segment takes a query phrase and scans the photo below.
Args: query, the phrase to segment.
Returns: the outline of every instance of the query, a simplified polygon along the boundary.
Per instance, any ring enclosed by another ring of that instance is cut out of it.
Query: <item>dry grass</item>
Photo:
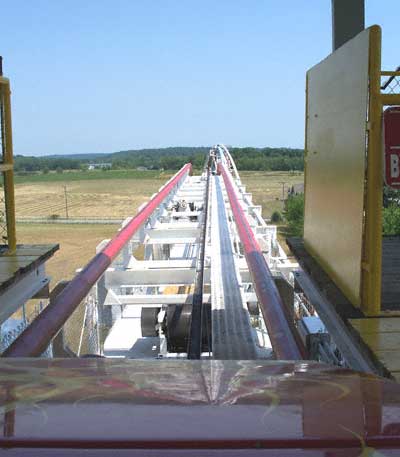
[[[288,188],[294,185],[304,183],[304,174],[299,172],[294,173],[282,172],[240,172],[242,182],[246,185],[247,191],[251,192],[253,196],[253,202],[258,205],[262,205],[262,213],[264,218],[269,218],[274,211],[278,211],[282,213],[284,209],[283,194],[283,183],[285,183],[284,187],[285,197]],[[278,227],[278,239],[286,254],[292,257],[292,254],[286,243],[286,239],[285,226]]]
[[[65,194],[64,185],[66,187],[68,210],[69,217],[91,217],[124,218],[135,213],[138,207],[163,185],[169,176],[160,178],[144,179],[117,179],[72,181],[64,184],[59,182],[45,182],[18,184],[15,189],[16,199],[16,209],[17,217],[58,215],[64,217],[66,212],[65,207]]]
[[[60,249],[46,264],[46,271],[51,277],[51,289],[60,281],[71,279],[74,275],[76,270],[84,265],[94,256],[96,247],[102,240],[110,238],[116,233],[118,226],[110,225],[75,225],[21,224],[17,226],[18,243],[37,244],[60,243]],[[65,328],[65,332],[66,342],[72,350],[77,351],[79,339],[84,313],[84,306],[80,305],[67,322]],[[28,316],[33,312],[36,301],[31,301],[27,307]]]
[[[58,282],[63,279],[67,280],[72,278],[76,270],[86,264],[95,253],[96,246],[104,239],[112,237],[118,229],[118,225],[83,225],[75,224],[71,225],[61,224],[18,224],[17,229],[17,237],[19,243],[33,244],[39,244],[60,243],[60,250],[46,264],[47,272],[52,276],[51,285],[53,287]]]
[[[138,179],[118,179],[73,181],[64,183],[56,182],[44,182],[20,184],[16,185],[16,203],[17,217],[26,216],[47,216],[55,214],[65,217],[65,204],[64,185],[66,186],[69,217],[90,217],[123,218],[135,213],[137,208],[162,186],[169,177],[166,175],[161,177]],[[242,172],[241,177],[249,192],[253,192],[253,200],[256,204],[263,205],[263,217],[268,217],[276,210],[283,211],[282,193],[283,183],[285,183],[285,192],[289,186],[303,182],[303,173],[275,172]]]
[[[263,209],[262,213],[264,218],[269,218],[275,210],[282,212],[283,208],[282,191],[284,182],[285,195],[288,188],[296,184],[303,183],[304,179],[303,173],[299,172],[292,173],[286,172],[241,172],[240,174],[242,182],[246,185],[247,190],[253,194],[253,202],[258,205],[262,205]]]

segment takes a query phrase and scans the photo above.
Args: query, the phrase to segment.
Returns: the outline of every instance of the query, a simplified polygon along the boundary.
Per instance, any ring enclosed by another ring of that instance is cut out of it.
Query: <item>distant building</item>
[[[88,170],[103,169],[108,169],[112,167],[112,163],[93,163],[88,165]]]

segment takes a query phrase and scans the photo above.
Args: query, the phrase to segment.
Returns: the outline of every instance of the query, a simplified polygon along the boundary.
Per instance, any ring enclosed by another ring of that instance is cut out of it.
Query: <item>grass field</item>
[[[45,181],[18,183],[15,187],[17,216],[47,216],[51,214],[64,215],[64,185],[67,185],[67,197],[69,201],[69,217],[101,217],[105,218],[124,217],[135,214],[138,207],[162,186],[171,174],[157,174],[150,176],[147,171],[131,179],[121,177],[104,179],[66,180],[70,173],[61,174],[65,181]],[[60,243],[60,249],[46,265],[47,271],[51,278],[51,287],[63,279],[71,279],[77,269],[83,266],[94,256],[96,247],[101,240],[111,238],[118,230],[118,225],[76,224],[71,225],[59,224],[17,224],[17,238],[19,243],[39,244]],[[303,182],[303,174],[256,172],[242,172],[241,177],[249,192],[253,192],[253,202],[263,206],[263,217],[268,218],[274,210],[283,211],[282,195],[282,182],[286,187]],[[73,350],[76,350],[83,317],[83,307],[79,307],[67,323],[67,340]],[[106,175],[113,172],[96,172]]]
[[[124,218],[135,213],[138,207],[163,185],[172,175],[164,173],[153,176],[148,172],[144,172],[141,177],[129,178],[127,174],[125,178],[105,179],[99,179],[52,181],[46,182],[42,181],[17,184],[15,189],[16,207],[16,217],[36,216],[55,216],[66,217],[66,198],[69,218],[82,217]],[[65,179],[70,173],[61,174]],[[105,175],[113,172],[101,172]]]
[[[85,265],[95,253],[96,246],[104,239],[112,237],[118,229],[117,225],[89,225],[75,224],[71,225],[59,224],[17,224],[17,235],[19,243],[37,244],[60,243],[60,250],[46,264],[47,270],[52,277],[52,286],[62,279],[71,279],[76,269]]]
[[[104,239],[111,238],[116,232],[119,226],[107,225],[79,225],[17,224],[17,235],[19,243],[37,244],[60,243],[60,249],[46,264],[46,271],[51,277],[51,283],[50,287],[53,288],[59,281],[71,279],[74,275],[76,270],[84,265],[94,256],[96,246]],[[65,335],[67,343],[72,350],[77,351],[79,339],[84,313],[84,306],[79,306],[68,321],[65,327]],[[33,301],[27,305],[27,314],[29,315],[33,312],[36,301]],[[85,351],[85,344],[83,348]]]
[[[126,170],[92,170],[88,171],[64,171],[63,173],[51,172],[47,173],[17,174],[15,176],[15,184],[28,183],[50,182],[67,183],[73,181],[103,180],[126,179],[142,179],[144,175],[148,179],[165,176],[173,174],[173,172]]]
[[[304,183],[304,174],[299,172],[294,173],[282,172],[247,172],[245,171],[240,173],[241,179],[246,186],[247,191],[251,192],[253,196],[253,202],[258,205],[262,205],[262,214],[265,219],[269,219],[272,213],[276,211],[283,213],[284,207],[283,196],[291,186]],[[292,255],[285,241],[286,237],[286,228],[283,223],[278,229],[278,239],[282,247],[285,251],[287,255]]]
[[[254,172],[244,171],[239,173],[242,181],[246,186],[246,190],[252,193],[253,197],[253,202],[257,205],[262,205],[263,211],[262,213],[264,218],[269,218],[274,211],[277,210],[281,212],[283,211],[283,195],[286,195],[288,188],[294,185],[303,183],[304,181],[303,173],[299,172],[290,173],[288,172]]]
[[[45,217],[54,216],[65,217],[67,211],[70,218],[78,217],[83,218],[123,218],[133,214],[139,206],[155,192],[171,177],[172,173],[166,172],[161,173],[149,171],[145,172],[119,170],[111,171],[72,172],[60,174],[37,175],[38,182],[29,181],[16,184],[16,209],[17,217]],[[253,192],[253,199],[255,203],[263,206],[263,217],[268,218],[274,210],[283,210],[282,195],[283,185],[285,192],[290,186],[303,182],[303,175],[299,173],[293,174],[284,172],[242,172],[241,177],[249,192]],[[50,176],[52,180],[41,180]]]

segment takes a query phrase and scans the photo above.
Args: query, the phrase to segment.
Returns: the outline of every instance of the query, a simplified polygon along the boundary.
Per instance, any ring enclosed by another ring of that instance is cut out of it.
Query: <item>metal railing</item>
[[[0,351],[4,352],[33,321],[40,313],[44,309],[45,305],[41,300],[40,302],[36,304],[33,311],[30,315],[26,315],[25,306],[23,308],[23,313],[21,319],[16,319],[11,317],[2,324],[0,334]],[[53,356],[52,349],[51,343],[43,352],[40,357],[46,358],[50,358]],[[10,321],[14,321],[14,325],[9,326]]]
[[[100,328],[98,312],[98,302],[95,288],[93,288],[86,297],[83,303],[85,308],[84,312],[77,351],[77,357],[81,356],[85,352],[89,354],[101,354],[101,347]]]
[[[160,190],[117,234],[105,247],[92,258],[89,262],[62,290],[56,297],[33,322],[10,346],[2,355],[2,357],[22,357],[37,356],[43,352],[75,310],[88,294],[93,286],[117,257],[125,245],[130,241],[133,236],[150,218],[155,210],[166,200],[169,195],[186,177],[191,172],[192,164],[187,164],[166,183]]]
[[[0,195],[0,243],[8,245],[8,253],[14,252],[16,248],[15,208],[14,187],[13,166],[12,129],[11,120],[10,81],[2,76],[2,59],[0,56],[0,170],[2,177]]]

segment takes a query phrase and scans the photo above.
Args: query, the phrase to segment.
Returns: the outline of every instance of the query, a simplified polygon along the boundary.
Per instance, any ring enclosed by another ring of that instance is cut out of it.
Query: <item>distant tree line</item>
[[[85,167],[82,161],[79,160],[61,157],[57,158],[41,157],[31,157],[18,155],[14,157],[14,168],[16,172],[31,172],[56,171],[60,169],[63,170],[78,170]]]
[[[145,167],[151,170],[176,170],[182,167],[186,162],[191,162],[195,168],[202,168],[205,161],[205,156],[210,147],[172,147],[170,148],[121,151],[110,154],[87,154],[60,156],[48,156],[36,157],[19,155],[15,157],[15,171],[21,173],[42,172],[87,169],[90,163],[111,163],[111,169],[134,169],[140,167]],[[300,171],[304,170],[303,155],[303,150],[287,148],[249,148],[230,148],[231,153],[239,170],[264,171],[286,171],[295,170]]]
[[[231,148],[230,151],[238,169],[240,170],[263,171],[288,171],[293,170],[300,171],[304,171],[304,150],[300,149],[284,148],[248,148]]]

